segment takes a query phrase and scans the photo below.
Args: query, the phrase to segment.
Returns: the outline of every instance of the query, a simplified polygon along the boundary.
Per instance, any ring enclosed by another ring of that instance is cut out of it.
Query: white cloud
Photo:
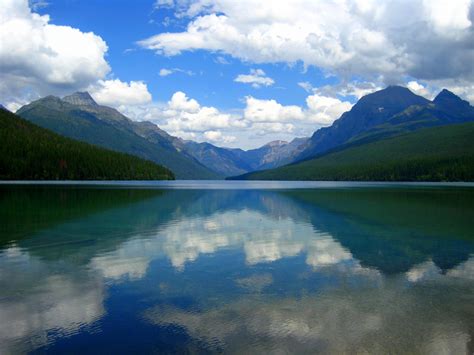
[[[51,4],[49,2],[42,0],[29,0],[29,6],[35,11],[36,11],[43,8],[47,7]]]
[[[297,136],[310,136],[317,128],[329,125],[352,107],[352,103],[316,93],[307,97],[305,106],[291,105],[284,105],[273,99],[259,99],[249,96],[245,98],[245,106],[242,111],[223,112],[212,106],[203,106],[196,100],[187,96],[184,92],[179,91],[174,93],[169,101],[165,104],[151,103],[146,105],[131,107],[121,107],[121,111],[133,119],[151,121],[170,134],[185,139],[190,139],[198,141],[206,141],[220,145],[250,148],[261,146],[271,140],[290,140]]]
[[[138,42],[142,46],[168,56],[176,55],[186,51],[201,49],[224,54],[252,63],[294,63],[300,61],[306,66],[316,66],[346,79],[357,76],[370,81],[380,77],[383,84],[403,83],[406,77],[426,81],[464,78],[468,84],[474,79],[474,58],[472,13],[473,0],[452,1],[448,0],[380,1],[340,0],[317,1],[301,0],[288,1],[224,0],[200,0],[191,2],[181,1],[176,7],[176,16],[189,18],[189,22],[185,31],[161,33]]]
[[[204,133],[204,137],[209,141],[219,143],[223,143],[225,144],[234,142],[236,139],[236,137],[227,135],[223,135],[221,131],[207,131],[205,132]]]
[[[270,122],[257,122],[252,124],[252,130],[256,135],[261,136],[267,136],[272,133],[282,133],[293,134],[295,131],[295,125],[290,123]]]
[[[214,143],[227,144],[234,142],[236,139],[234,135],[225,133],[234,130],[239,130],[247,128],[247,123],[238,115],[220,112],[217,108],[210,106],[201,106],[197,100],[188,97],[184,92],[179,91],[174,93],[169,101],[165,104],[151,103],[148,105],[133,107],[123,107],[122,112],[134,119],[141,120],[148,120],[155,123],[170,134],[185,139],[191,139],[201,141],[209,141]]]
[[[305,90],[307,92],[311,92],[313,91],[313,87],[310,82],[304,81],[306,82],[298,82],[298,86],[299,86]]]
[[[172,110],[177,111],[181,111],[189,113],[196,113],[200,110],[200,106],[198,102],[196,100],[188,98],[185,93],[181,92],[176,92],[168,103],[169,108]]]
[[[152,98],[146,84],[140,81],[132,81],[129,83],[123,82],[118,79],[113,80],[100,80],[89,88],[89,92],[98,103],[104,105],[119,107],[122,105],[139,105],[151,102]]]
[[[50,24],[50,19],[48,15],[41,16],[31,11],[26,0],[0,0],[2,11],[0,22],[0,61],[1,65],[0,78],[0,95],[5,104],[19,101],[23,97],[34,97],[55,93],[68,93],[80,88],[84,88],[102,78],[109,72],[110,68],[104,57],[107,51],[107,46],[103,39],[91,32],[82,32],[75,28]]]
[[[275,100],[262,100],[256,99],[250,96],[246,98],[246,107],[244,111],[244,117],[248,120],[254,122],[291,122],[296,124],[299,121],[310,125],[313,132],[317,126],[325,126],[329,125],[338,118],[345,112],[351,109],[352,105],[350,102],[322,95],[315,94],[307,97],[306,101],[307,107],[303,108],[299,106],[293,105],[283,106]]]
[[[162,68],[161,70],[160,68],[159,75],[162,76],[167,76],[172,74],[173,72],[172,70],[164,68]]]
[[[311,121],[323,126],[327,126],[331,124],[337,119],[345,112],[350,110],[352,106],[351,102],[346,101],[342,101],[336,98],[315,94],[314,95],[308,96],[306,100],[307,106],[308,106],[307,115]]]
[[[257,99],[249,95],[246,99],[246,107],[244,111],[244,117],[248,120],[255,122],[285,122],[297,120],[303,120],[305,116],[302,109],[298,106],[294,105],[284,106],[279,103],[275,100],[263,100]]]
[[[227,65],[231,64],[225,57],[221,56],[217,56],[214,60],[214,62],[219,63],[217,64]]]
[[[426,98],[432,99],[435,95],[435,93],[422,84],[416,81],[411,81],[407,83],[407,88],[409,89],[416,94],[422,96]]]
[[[174,0],[156,0],[154,6],[155,8],[166,7],[171,7],[175,5]]]
[[[264,71],[260,69],[251,69],[249,74],[241,74],[237,76],[234,80],[236,82],[248,84],[251,84],[253,88],[258,88],[262,86],[270,86],[274,84],[274,80],[267,76],[266,75]]]
[[[163,68],[159,70],[159,75],[163,77],[166,76],[170,75],[174,73],[180,73],[190,76],[196,75],[195,74],[193,71],[181,69],[179,68],[174,68],[166,69],[168,68]]]

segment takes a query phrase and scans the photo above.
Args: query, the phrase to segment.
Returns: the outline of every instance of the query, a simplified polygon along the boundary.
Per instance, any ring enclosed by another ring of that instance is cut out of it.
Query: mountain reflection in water
[[[0,353],[35,351],[56,352],[86,351],[90,353],[135,351],[142,352],[216,351],[239,352],[359,352],[382,353],[389,349],[419,353],[472,353],[474,330],[474,188],[336,188],[305,190],[165,190],[52,187],[20,188],[2,186],[0,194]]]

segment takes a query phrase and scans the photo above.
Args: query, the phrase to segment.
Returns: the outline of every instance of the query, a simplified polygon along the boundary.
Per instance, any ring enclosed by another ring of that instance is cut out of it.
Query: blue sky
[[[0,24],[1,102],[13,110],[30,101],[49,94],[61,96],[79,90],[88,90],[99,103],[115,107],[134,120],[151,120],[170,133],[179,137],[233,147],[252,148],[276,139],[290,140],[295,137],[308,136],[321,127],[329,125],[364,95],[392,84],[405,85],[418,94],[431,98],[444,86],[473,103],[474,97],[473,0],[434,0],[429,2],[421,0],[378,1],[370,0],[330,0],[320,1],[298,0],[265,2],[253,0],[141,0],[137,1],[73,0],[0,0],[5,12]]]
[[[122,81],[141,80],[146,82],[149,90],[157,101],[168,101],[172,94],[180,90],[200,102],[228,110],[243,106],[242,99],[249,94],[261,98],[275,99],[281,103],[287,105],[294,104],[303,105],[307,96],[305,90],[298,86],[299,82],[308,81],[317,86],[338,82],[336,77],[327,78],[318,68],[312,67],[305,70],[303,63],[255,64],[235,59],[228,55],[200,50],[170,57],[156,54],[139,47],[136,42],[161,32],[177,32],[185,30],[188,21],[174,18],[172,9],[154,7],[155,1],[138,1],[114,0],[112,7],[110,1],[81,1],[77,0],[59,1],[51,0],[48,6],[37,9],[40,14],[49,14],[53,23],[77,28],[84,32],[93,32],[105,40],[109,47],[107,59],[112,68],[111,77],[119,77]],[[233,81],[240,74],[245,73],[254,68],[263,69],[268,77],[274,78],[275,84],[269,87],[254,88]],[[181,72],[163,77],[158,76],[162,68],[171,69],[175,68],[194,73],[190,75]],[[222,64],[218,60],[222,58],[230,64]],[[163,24],[166,18],[172,19],[169,24]]]

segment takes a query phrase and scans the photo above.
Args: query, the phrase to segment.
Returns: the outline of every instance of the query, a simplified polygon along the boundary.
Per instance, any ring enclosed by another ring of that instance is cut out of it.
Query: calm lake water
[[[0,185],[0,353],[170,353],[181,352],[276,353],[382,353],[470,354],[474,353],[474,187],[462,184],[458,185],[315,183],[175,182],[171,183],[129,183],[110,186],[79,184],[75,186]]]

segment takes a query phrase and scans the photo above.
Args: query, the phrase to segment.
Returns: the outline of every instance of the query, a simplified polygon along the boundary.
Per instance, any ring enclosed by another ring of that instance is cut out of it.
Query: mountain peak
[[[451,100],[462,101],[462,99],[458,96],[456,95],[452,92],[446,89],[444,89],[435,97],[434,101],[435,103],[438,102],[446,100]]]
[[[418,101],[418,99],[429,101],[417,95],[407,88],[402,86],[393,85],[387,87],[384,89],[374,92],[363,97],[362,99],[367,98],[371,98],[379,101],[381,100],[400,101],[409,100],[413,100]]]
[[[72,94],[64,97],[63,98],[62,100],[71,104],[81,106],[98,106],[97,104],[88,92],[76,92]]]
[[[368,106],[386,107],[391,106],[395,108],[404,108],[413,105],[419,105],[428,104],[429,100],[417,95],[405,87],[393,85],[386,88],[364,96],[361,98],[354,108],[365,108]]]

